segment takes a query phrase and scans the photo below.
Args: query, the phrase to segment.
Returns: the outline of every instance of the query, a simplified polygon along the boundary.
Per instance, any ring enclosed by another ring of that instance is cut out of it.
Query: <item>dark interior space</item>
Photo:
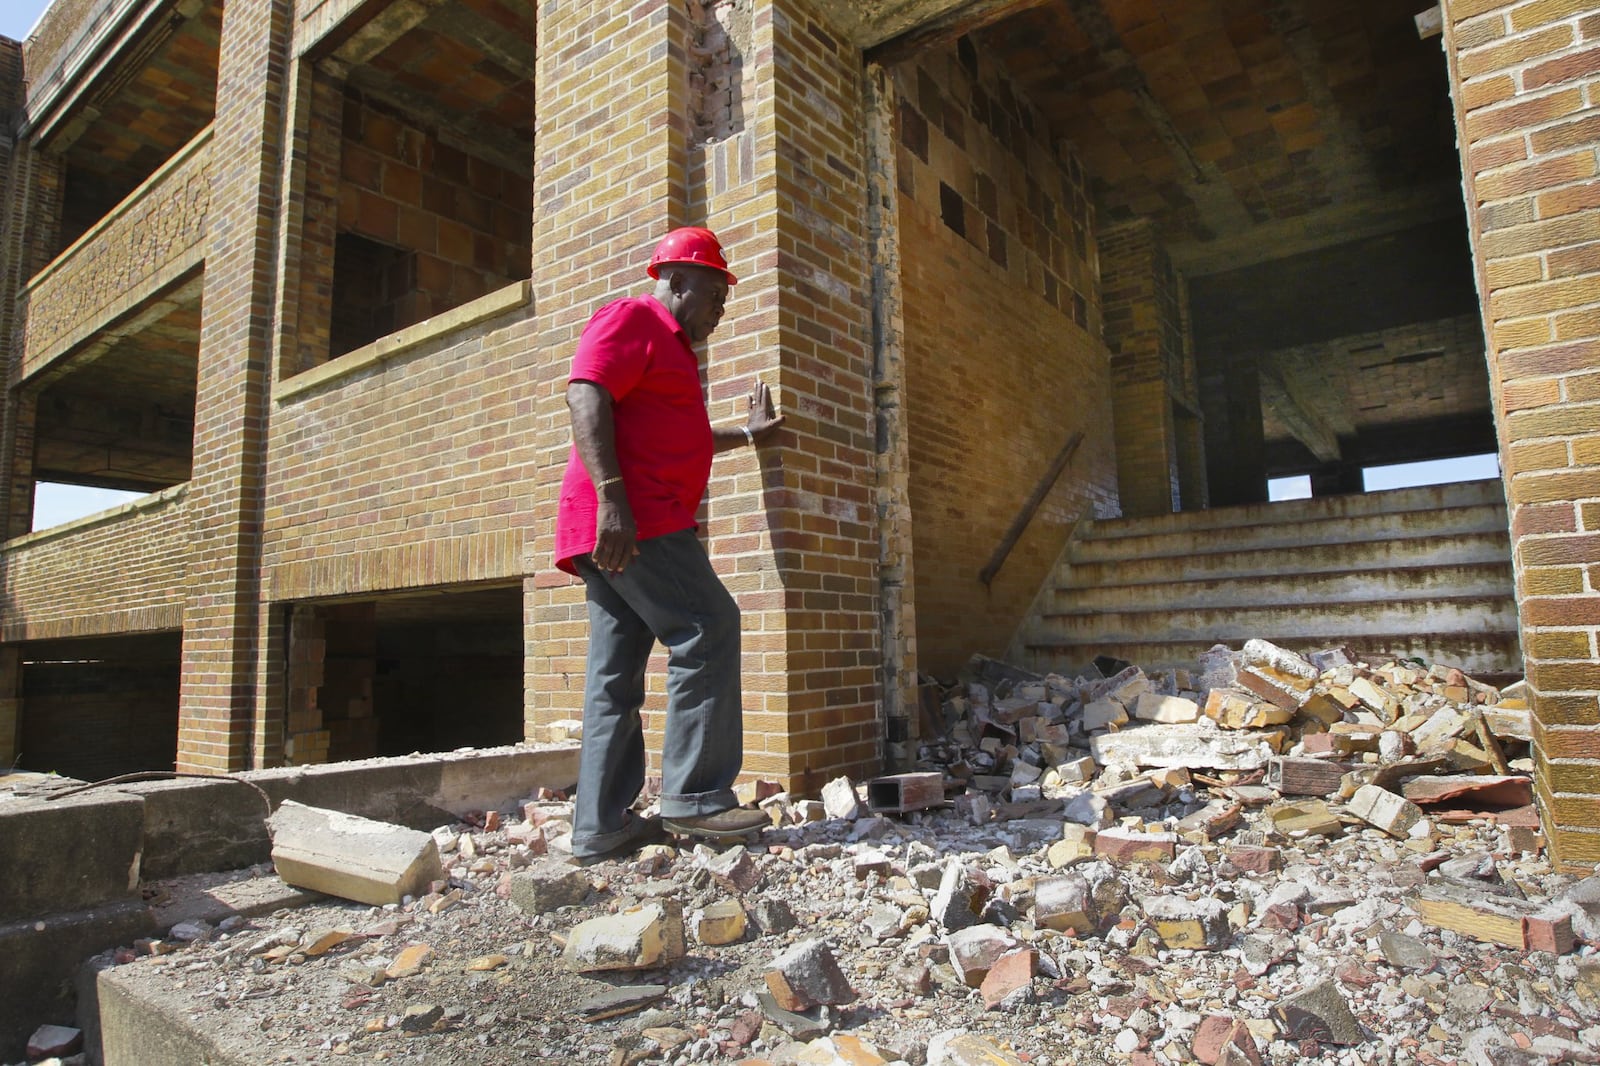
[[[1205,0],[1179,5],[1054,0],[1028,6],[973,35],[984,49],[996,53],[1061,135],[1082,155],[1092,179],[1098,232],[1144,219],[1185,284],[1201,423],[1174,434],[1203,441],[1205,475],[1183,479],[1207,492],[1181,491],[1181,509],[1263,501],[1269,477],[1310,473],[1316,494],[1359,491],[1361,466],[1480,453],[1494,447],[1484,352],[1470,263],[1447,73],[1439,39],[1420,37],[1412,8],[1381,0],[1320,4]],[[1169,445],[1175,467],[1194,466],[1179,438]]]
[[[316,694],[323,726],[329,733],[329,761],[512,744],[524,739],[523,599],[520,586],[394,594],[366,601],[318,606],[326,641],[321,683]]]
[[[531,275],[532,190],[534,118],[535,24],[531,6],[495,0],[464,0],[460,3],[419,7],[412,16],[375,18],[351,29],[331,50],[328,68],[344,71],[337,146],[327,141],[317,150],[339,152],[332,311],[328,357],[334,357]]]
[[[18,768],[92,781],[133,772],[174,770],[177,747],[181,634],[175,632],[33,643],[22,646],[22,706]]]

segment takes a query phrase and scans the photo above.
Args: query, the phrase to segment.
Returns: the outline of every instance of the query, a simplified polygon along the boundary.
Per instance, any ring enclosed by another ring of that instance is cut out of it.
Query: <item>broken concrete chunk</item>
[[[1134,710],[1134,717],[1141,720],[1169,724],[1183,724],[1196,722],[1200,715],[1200,706],[1191,699],[1148,692],[1140,696]]]
[[[1447,803],[1474,809],[1523,807],[1533,802],[1532,783],[1529,778],[1517,776],[1453,775],[1440,777],[1419,777],[1408,780],[1403,787],[1404,797],[1421,806],[1433,806]]]
[[[1086,733],[1124,725],[1129,720],[1126,707],[1115,699],[1103,698],[1087,703],[1083,708],[1082,727]]]
[[[742,906],[737,900],[723,900],[709,905],[699,912],[694,923],[694,933],[700,943],[710,946],[720,946],[738,942],[744,937],[747,926],[746,916]]]
[[[1213,689],[1209,695],[1204,709],[1205,715],[1223,729],[1232,730],[1258,729],[1291,721],[1295,712],[1228,689]]]
[[[785,1011],[802,1011],[819,1005],[848,1003],[855,999],[855,995],[832,952],[824,941],[815,939],[803,941],[774,959],[765,975],[765,982],[778,1006]]]
[[[546,860],[534,864],[525,870],[511,876],[510,897],[513,904],[528,914],[542,914],[567,906],[574,906],[582,902],[592,888],[589,878],[580,870],[561,862]]]
[[[1284,1036],[1291,1040],[1312,1040],[1346,1046],[1360,1043],[1365,1039],[1362,1028],[1336,984],[1331,981],[1324,981],[1286,999],[1272,1009]]]
[[[826,817],[853,821],[859,814],[859,801],[853,784],[848,777],[842,776],[829,781],[823,788],[821,798]]]
[[[1362,677],[1354,679],[1348,687],[1349,693],[1357,699],[1360,703],[1379,716],[1384,724],[1393,723],[1399,716],[1400,702],[1392,695],[1376,685],[1369,679]]]
[[[1033,948],[1022,947],[1008,952],[993,963],[980,985],[980,991],[987,1009],[992,1010],[1022,1003],[1031,992],[1032,980],[1038,969],[1038,954]]]
[[[1176,834],[1165,832],[1141,832],[1112,826],[1099,832],[1094,841],[1095,853],[1119,864],[1138,861],[1161,863],[1170,862],[1175,857],[1178,838]]]
[[[1147,919],[1166,947],[1176,949],[1218,950],[1226,946],[1231,937],[1227,905],[1219,900],[1207,897],[1191,900],[1176,896],[1147,897],[1141,904]]]
[[[1299,708],[1305,693],[1292,685],[1257,668],[1250,667],[1240,671],[1235,684],[1259,698],[1292,715]]]
[[[704,868],[717,883],[729,891],[741,894],[749,892],[757,886],[761,879],[761,871],[749,854],[748,850],[741,845],[730,848],[720,853],[704,855],[697,852],[698,864]]]
[[[1090,742],[1091,753],[1098,764],[1130,764],[1141,767],[1177,767],[1225,770],[1252,770],[1264,765],[1273,752],[1259,735],[1246,732],[1211,731],[1201,726],[1172,726],[1151,723],[1093,737]]]
[[[987,888],[980,884],[964,864],[952,859],[944,867],[939,887],[930,905],[930,915],[939,926],[948,932],[960,930],[975,924],[987,898]]]
[[[1095,927],[1093,893],[1088,881],[1081,874],[1069,873],[1064,875],[1039,879],[1035,885],[1034,906],[1034,922],[1039,927],[1085,935]]]
[[[285,801],[267,822],[273,839],[272,859],[280,877],[288,884],[373,905],[400,903],[405,896],[422,896],[430,882],[444,878],[437,844],[431,834],[336,811]]]
[[[685,955],[681,910],[676,903],[657,902],[642,905],[620,913],[603,916],[580,923],[570,933],[562,958],[572,969],[582,972],[647,969],[667,965]]]
[[[577,1012],[587,1021],[597,1021],[619,1016],[636,1011],[662,998],[667,992],[666,985],[654,984],[625,985],[608,988],[577,1005]]]
[[[959,979],[970,988],[979,988],[990,969],[998,959],[1018,946],[1016,938],[1000,927],[990,924],[980,924],[949,934],[946,938],[951,963]]]

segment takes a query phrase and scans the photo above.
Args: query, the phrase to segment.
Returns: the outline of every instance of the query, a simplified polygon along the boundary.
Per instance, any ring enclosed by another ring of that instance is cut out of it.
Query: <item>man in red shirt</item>
[[[714,453],[755,444],[779,427],[767,385],[757,380],[749,396],[746,424],[713,429],[702,394],[696,345],[708,340],[723,315],[728,287],[735,283],[714,233],[703,228],[673,229],[657,246],[647,271],[657,284],[649,295],[615,300],[596,311],[581,335],[566,391],[574,442],[563,480],[557,521],[556,564],[585,581],[590,627],[582,743],[572,839],[572,854],[583,864],[626,855],[670,832],[712,838],[741,836],[768,823],[763,812],[739,808],[732,786],[742,763],[742,711],[739,609],[715,573],[696,535],[696,511],[705,492]],[[658,639],[668,650],[668,706],[662,754],[661,822],[640,817],[630,809],[645,783],[645,749],[640,717],[647,661]]]

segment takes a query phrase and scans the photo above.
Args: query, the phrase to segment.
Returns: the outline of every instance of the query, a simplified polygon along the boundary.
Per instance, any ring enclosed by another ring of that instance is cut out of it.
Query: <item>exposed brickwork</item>
[[[1098,338],[1100,319],[1093,226],[1072,159],[1057,155],[1031,106],[983,54],[951,47],[897,68],[901,263],[904,291],[907,394],[918,660],[921,670],[948,678],[975,651],[1002,655],[1078,518],[1114,515],[1117,507],[1107,353]],[[977,576],[1052,459],[1076,429],[1085,432],[1084,442],[986,594]]]
[[[1593,5],[1567,2],[1445,4],[1447,50],[1455,87],[1474,249],[1489,345],[1489,366],[1508,489],[1528,681],[1535,695],[1537,785],[1556,858],[1574,868],[1600,862],[1600,722],[1593,693],[1600,688],[1600,543],[1592,501],[1600,498],[1600,454],[1593,446],[1600,421],[1600,317],[1590,309],[1600,301],[1600,262],[1590,252],[1600,230],[1592,118],[1584,112],[1595,103],[1595,35],[1582,19]]]

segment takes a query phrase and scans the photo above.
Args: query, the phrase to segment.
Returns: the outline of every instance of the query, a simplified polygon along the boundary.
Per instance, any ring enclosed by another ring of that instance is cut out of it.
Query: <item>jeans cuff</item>
[[[709,792],[669,795],[663,794],[659,800],[661,816],[665,818],[689,817],[714,814],[740,806],[732,789],[719,789]]]

